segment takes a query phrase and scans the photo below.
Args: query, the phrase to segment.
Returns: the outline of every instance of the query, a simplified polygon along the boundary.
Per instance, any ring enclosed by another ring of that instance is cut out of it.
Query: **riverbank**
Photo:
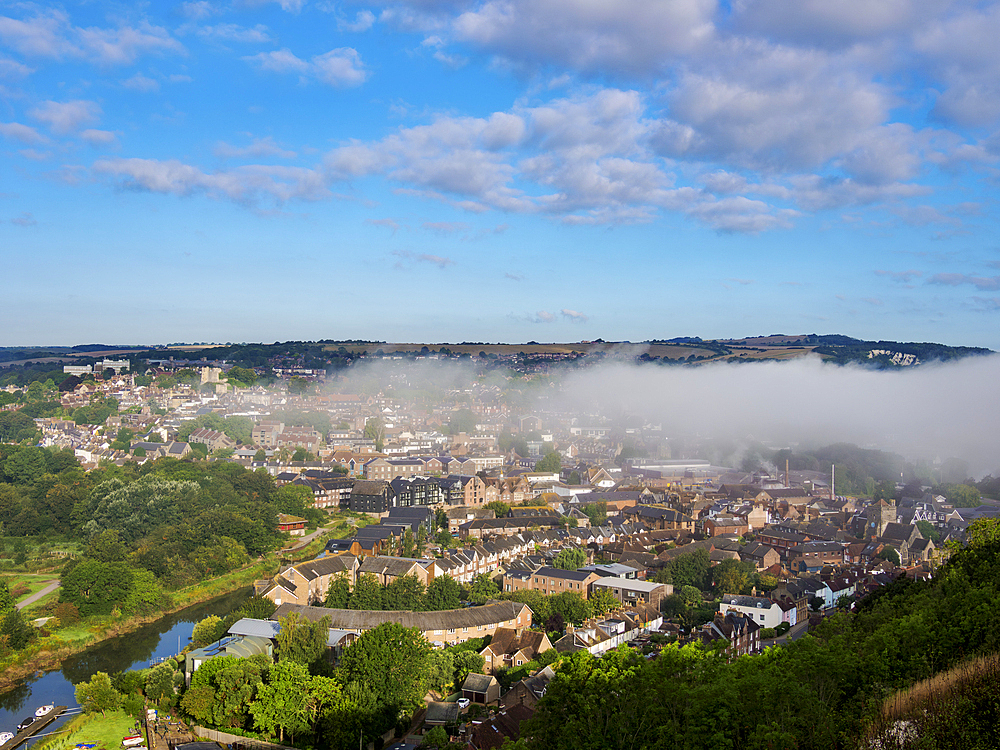
[[[278,557],[272,554],[254,564],[207,581],[170,593],[171,605],[156,613],[146,616],[125,617],[105,616],[90,618],[41,638],[27,648],[0,661],[0,694],[13,689],[25,678],[37,672],[55,669],[67,658],[110,638],[129,633],[169,615],[253,584],[255,580],[272,576],[277,572],[279,565]]]

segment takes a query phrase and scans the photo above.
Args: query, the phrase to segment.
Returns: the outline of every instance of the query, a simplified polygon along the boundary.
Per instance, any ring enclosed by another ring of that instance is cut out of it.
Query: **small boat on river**
[[[0,732],[0,747],[13,739],[15,735],[10,732]]]
[[[46,715],[51,712],[54,708],[54,704],[50,704],[39,707],[35,712],[35,716],[40,718]]]

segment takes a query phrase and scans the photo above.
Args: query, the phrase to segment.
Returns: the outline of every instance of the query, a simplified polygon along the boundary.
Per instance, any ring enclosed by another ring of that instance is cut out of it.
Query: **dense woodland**
[[[62,600],[77,607],[81,615],[110,613],[116,607],[125,614],[145,614],[160,608],[168,598],[163,593],[235,569],[281,544],[282,536],[277,530],[278,512],[310,517],[318,512],[308,506],[312,494],[298,486],[276,487],[273,478],[265,472],[251,472],[234,463],[162,459],[139,466],[133,463],[83,472],[71,452],[16,445],[0,445],[0,526],[17,563],[24,564],[28,547],[49,548],[71,545],[82,552],[62,567]]]

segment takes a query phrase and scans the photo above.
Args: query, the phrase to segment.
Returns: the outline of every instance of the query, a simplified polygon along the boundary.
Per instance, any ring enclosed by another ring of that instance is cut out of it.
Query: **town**
[[[214,621],[178,666],[186,685],[207,688],[205,665],[218,658],[274,657],[303,622],[325,629],[320,661],[335,668],[368,635],[396,625],[412,630],[430,649],[465,655],[451,677],[406,708],[407,721],[370,721],[358,730],[374,742],[415,747],[437,726],[462,747],[494,748],[519,739],[522,722],[531,719],[560,659],[582,651],[598,658],[624,645],[651,659],[667,645],[701,644],[731,661],[793,642],[896,580],[928,581],[965,541],[970,524],[1000,517],[1000,504],[981,497],[960,472],[954,485],[839,476],[837,467],[797,468],[794,452],[778,450],[757,465],[723,466],[689,453],[700,445],[670,439],[659,424],[558,410],[555,401],[528,403],[515,387],[525,375],[456,370],[432,387],[411,371],[413,357],[374,373],[341,373],[328,382],[326,369],[299,367],[244,367],[226,361],[104,358],[23,389],[6,386],[8,417],[29,404],[49,404],[59,415],[33,417],[31,424],[41,448],[71,453],[85,471],[198,462],[265,475],[274,488],[298,499],[302,513],[279,512],[275,529],[301,548],[317,538],[323,545],[317,556],[283,566],[254,584],[254,595],[271,604],[256,617],[240,617],[221,632]],[[210,714],[185,697],[179,705],[205,724],[214,724]],[[8,513],[4,526],[16,530],[20,521]]]

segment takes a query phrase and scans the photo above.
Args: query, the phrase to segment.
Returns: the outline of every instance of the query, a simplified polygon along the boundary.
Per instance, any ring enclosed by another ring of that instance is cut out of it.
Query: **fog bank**
[[[907,458],[943,459],[954,456],[965,459],[976,476],[1000,470],[1000,354],[904,369],[876,371],[850,366],[825,365],[817,356],[788,361],[741,364],[718,363],[694,367],[656,367],[611,363],[566,374],[559,401],[569,409],[612,416],[631,414],[662,424],[664,434],[759,440],[773,446],[800,443],[814,446],[845,442],[902,453]]]

